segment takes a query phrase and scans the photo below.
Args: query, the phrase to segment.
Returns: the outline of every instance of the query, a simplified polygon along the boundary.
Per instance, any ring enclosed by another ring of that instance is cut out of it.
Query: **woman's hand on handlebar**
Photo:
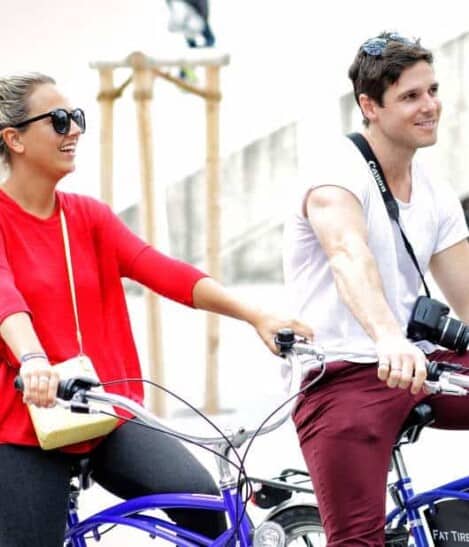
[[[425,355],[422,351],[403,336],[389,336],[376,343],[376,349],[378,357],[378,378],[383,381],[391,388],[398,387],[402,389],[410,388],[411,394],[416,394],[422,389],[427,375],[426,366],[427,360]]]
[[[281,329],[289,328],[293,330],[295,334],[305,338],[309,341],[312,341],[314,336],[312,329],[306,324],[294,319],[285,319],[269,313],[260,312],[256,318],[252,323],[258,334],[264,342],[274,354],[278,354],[279,350],[274,341],[277,334]]]
[[[56,396],[59,379],[59,375],[49,363],[48,360],[42,357],[29,360],[20,367],[20,375],[24,383],[23,398],[24,402],[30,404],[34,404],[39,407],[51,407],[55,405]]]
[[[313,331],[308,325],[296,320],[289,320],[283,319],[265,311],[259,309],[251,304],[238,298],[214,280],[210,278],[204,277],[197,282],[193,289],[193,303],[196,308],[224,315],[248,322],[255,328],[261,338],[273,353],[278,354],[278,349],[275,344],[274,339],[278,331],[284,328],[289,328],[293,329],[295,333],[312,341],[313,335]]]

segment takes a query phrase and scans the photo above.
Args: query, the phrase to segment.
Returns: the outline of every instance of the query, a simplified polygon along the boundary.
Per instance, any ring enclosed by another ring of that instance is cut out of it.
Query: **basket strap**
[[[82,335],[79,322],[77,303],[73,271],[70,248],[69,236],[66,219],[63,209],[60,207],[60,216],[62,232],[64,244],[66,262],[72,301],[76,329],[76,333],[80,356],[83,355],[83,350]]]

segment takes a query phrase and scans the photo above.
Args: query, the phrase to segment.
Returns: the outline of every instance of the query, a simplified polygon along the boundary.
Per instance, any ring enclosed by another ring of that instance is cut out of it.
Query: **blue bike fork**
[[[69,499],[69,508],[67,516],[67,525],[69,529],[79,523],[78,508],[78,496],[79,492],[77,491],[76,493],[72,492]],[[86,541],[82,536],[77,538],[69,538],[65,544],[65,547],[87,547]]]

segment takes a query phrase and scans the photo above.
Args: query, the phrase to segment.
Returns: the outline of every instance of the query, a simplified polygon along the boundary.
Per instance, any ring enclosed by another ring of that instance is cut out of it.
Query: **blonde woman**
[[[167,491],[187,491],[215,493],[217,489],[208,473],[177,440],[125,423],[105,438],[46,452],[40,449],[24,401],[41,406],[53,405],[58,381],[53,365],[78,354],[78,346],[59,213],[63,211],[68,227],[78,309],[84,352],[91,358],[102,381],[142,375],[130,326],[121,277],[132,278],[160,294],[186,305],[230,316],[250,323],[273,352],[273,334],[281,327],[291,327],[300,334],[311,337],[311,330],[303,324],[269,315],[235,299],[215,281],[191,266],[163,255],[133,234],[107,206],[89,197],[56,191],[57,182],[75,169],[75,158],[79,141],[86,128],[85,113],[70,103],[50,77],[38,73],[0,78],[0,157],[8,167],[8,174],[0,188],[0,358],[0,544],[4,547],[57,547],[62,545],[68,494],[70,468],[77,459],[86,454],[90,459],[95,480],[121,498]],[[221,520],[200,512],[167,511],[176,522],[215,536],[225,526]],[[136,383],[115,385],[112,390],[142,402],[142,388]],[[14,390],[13,380],[19,371],[25,384],[24,398]]]

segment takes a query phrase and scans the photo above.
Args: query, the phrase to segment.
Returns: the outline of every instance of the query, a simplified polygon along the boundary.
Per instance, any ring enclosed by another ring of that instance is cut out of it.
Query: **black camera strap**
[[[411,244],[405,234],[399,221],[399,207],[387,183],[381,166],[368,142],[362,134],[358,133],[352,133],[347,135],[361,152],[367,163],[380,191],[390,218],[396,222],[400,231],[405,247],[418,272],[424,287],[427,296],[431,298],[431,295],[422,273],[413,249]]]

